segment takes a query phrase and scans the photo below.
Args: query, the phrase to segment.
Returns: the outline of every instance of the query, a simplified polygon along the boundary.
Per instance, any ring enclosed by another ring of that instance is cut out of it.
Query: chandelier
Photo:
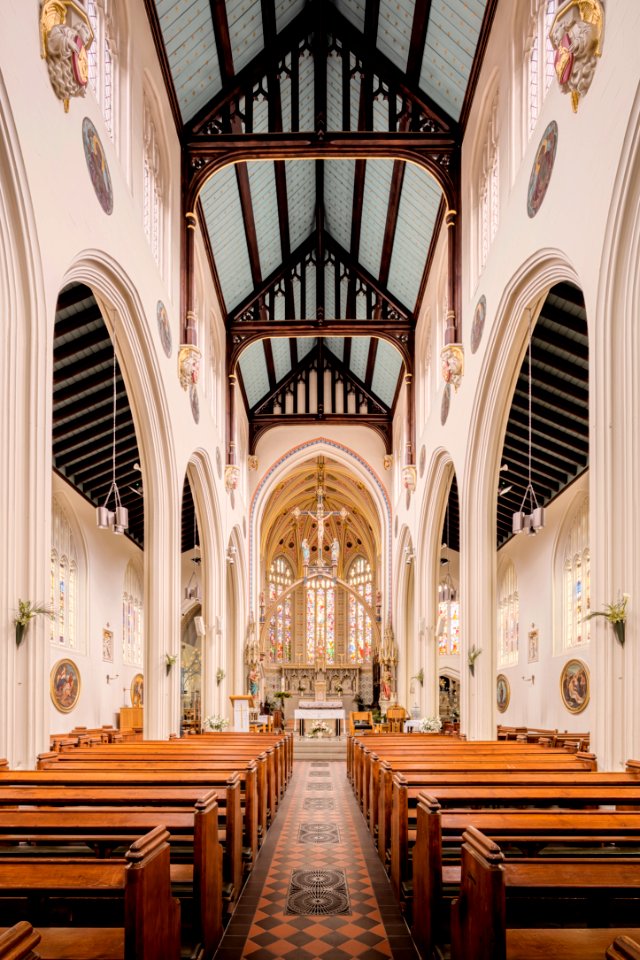
[[[111,528],[114,534],[122,535],[128,527],[128,509],[122,505],[116,478],[116,412],[117,390],[117,366],[115,346],[114,341],[113,354],[113,401],[112,424],[112,482],[103,505],[96,508],[97,527],[101,529]],[[113,493],[114,509],[109,509],[109,503]]]
[[[528,368],[528,482],[519,511],[512,513],[512,532],[515,534],[524,532],[528,535],[534,535],[544,527],[544,507],[539,506],[532,481],[532,342],[531,311],[529,319]]]

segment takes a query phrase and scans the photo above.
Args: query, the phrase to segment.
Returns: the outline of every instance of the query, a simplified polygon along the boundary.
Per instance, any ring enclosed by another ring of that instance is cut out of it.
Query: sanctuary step
[[[308,761],[315,760],[346,761],[346,737],[310,738],[295,735],[294,740],[294,760]]]

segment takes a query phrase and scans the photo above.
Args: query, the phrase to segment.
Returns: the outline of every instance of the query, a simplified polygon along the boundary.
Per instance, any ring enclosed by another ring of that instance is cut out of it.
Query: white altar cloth
[[[296,721],[309,719],[334,720],[339,720],[344,722],[346,718],[344,709],[307,708],[296,708],[294,711],[294,717]]]
[[[302,709],[342,709],[343,705],[343,700],[300,700],[298,706]]]

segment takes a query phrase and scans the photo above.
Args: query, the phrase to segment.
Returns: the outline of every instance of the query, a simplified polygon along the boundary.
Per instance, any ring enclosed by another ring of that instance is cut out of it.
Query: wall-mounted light
[[[113,400],[112,423],[112,482],[103,505],[96,508],[96,518],[98,528],[103,529],[111,528],[115,534],[123,534],[128,527],[128,509],[122,505],[116,478],[116,427],[117,373],[115,343],[114,341],[113,354]],[[108,505],[113,493],[114,509],[110,510]]]
[[[522,680],[526,682],[530,682],[533,686],[535,683],[535,675],[531,675],[530,677],[522,676]]]
[[[119,678],[118,674],[114,675],[110,675],[106,674],[106,680],[107,684]]]

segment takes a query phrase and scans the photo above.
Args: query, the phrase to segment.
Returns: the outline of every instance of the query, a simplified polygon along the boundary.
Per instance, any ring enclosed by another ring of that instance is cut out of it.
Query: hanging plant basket
[[[611,624],[613,628],[616,639],[622,647],[625,643],[626,621],[624,620],[619,620],[617,621],[612,621]]]
[[[15,630],[16,646],[19,647],[23,640],[27,630],[28,624],[24,623],[15,623]]]

